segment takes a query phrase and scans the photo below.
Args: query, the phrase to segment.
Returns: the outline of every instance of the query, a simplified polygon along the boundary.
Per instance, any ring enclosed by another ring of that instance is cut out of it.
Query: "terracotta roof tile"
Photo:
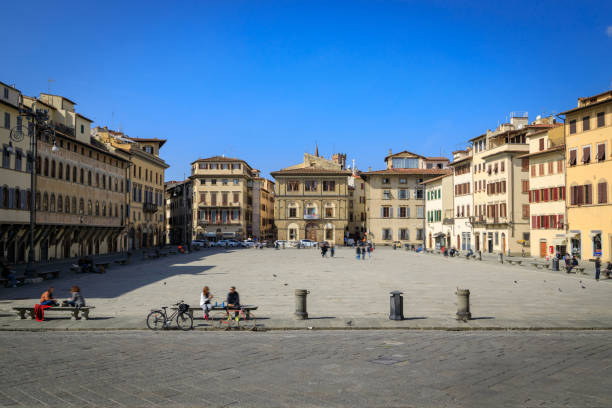
[[[387,174],[412,174],[417,175],[421,174],[426,175],[440,175],[444,174],[449,170],[439,169],[384,169],[386,170],[381,170],[361,173],[366,175]]]
[[[306,167],[308,168],[287,169],[269,173],[273,176],[276,175],[286,175],[309,174],[334,175],[344,175],[348,176],[352,174],[350,170],[341,170],[325,169],[314,167]]]

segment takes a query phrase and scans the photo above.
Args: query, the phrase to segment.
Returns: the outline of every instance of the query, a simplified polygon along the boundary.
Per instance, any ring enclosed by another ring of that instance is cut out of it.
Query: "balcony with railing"
[[[144,212],[153,213],[157,212],[158,208],[157,204],[148,202],[143,204],[143,210]]]

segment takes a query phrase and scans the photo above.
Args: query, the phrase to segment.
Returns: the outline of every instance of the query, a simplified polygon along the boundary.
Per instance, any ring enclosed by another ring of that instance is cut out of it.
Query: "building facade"
[[[366,233],[367,224],[366,213],[365,188],[365,180],[360,176],[360,172],[353,166],[352,173],[348,179],[349,197],[349,201],[348,234],[345,234],[347,238],[351,238],[356,241],[362,240]]]
[[[565,225],[567,219],[565,205],[565,160],[564,131],[563,127],[560,123],[557,127],[539,130],[527,135],[527,140],[529,147],[529,153],[518,158],[529,160],[529,178],[527,182],[523,180],[521,186],[521,193],[529,191],[529,204],[524,210],[530,218],[530,256],[546,258],[558,254],[565,255],[567,243]]]
[[[192,239],[192,229],[193,223],[192,219],[193,207],[192,196],[192,181],[189,179],[182,181],[169,181],[165,183],[165,203],[166,237],[165,242],[171,244],[189,244]]]
[[[127,233],[127,244],[129,249],[136,249],[153,247],[164,244],[166,232],[164,204],[165,197],[164,190],[164,171],[169,167],[159,155],[160,151],[166,140],[154,138],[139,138],[131,137],[121,132],[111,130],[106,127],[98,127],[93,130],[94,137],[113,151],[128,155],[130,161],[127,173],[127,207],[126,211]]]
[[[20,91],[12,86],[0,82],[0,142],[2,146],[2,165],[0,172],[0,243],[1,255],[11,263],[26,261],[30,218],[32,154],[30,136],[27,131],[29,127],[19,115],[19,111],[22,101],[22,95]],[[11,131],[16,138],[21,140],[14,141],[10,139]]]
[[[477,186],[475,182],[473,184],[472,157],[472,148],[468,147],[467,149],[453,152],[454,159],[450,164],[453,171],[453,188],[454,202],[450,212],[445,215],[445,223],[453,225],[453,233],[450,240],[446,244],[459,250],[466,251],[470,249],[475,250],[475,245],[473,233],[474,209],[474,200],[473,195],[476,190]]]
[[[265,240],[274,241],[276,236],[274,220],[274,182],[260,176],[260,170],[253,170],[253,203],[252,210],[253,238],[259,240]]]
[[[296,241],[303,239],[308,239],[319,242],[324,241],[338,245],[344,243],[345,234],[348,233],[349,197],[348,179],[351,174],[340,162],[319,157],[317,151],[314,156],[305,152],[303,162],[299,164],[271,173],[276,182],[275,189],[275,197],[274,218],[279,240]]]
[[[194,193],[192,227],[194,238],[211,240],[230,239],[246,239],[253,236],[253,168],[244,160],[219,156],[199,159],[191,163],[191,177]]]
[[[612,261],[612,207],[609,182],[612,177],[612,109],[612,90],[597,95],[578,99],[578,106],[565,112],[565,153],[567,161],[566,178],[567,197],[566,198],[568,225],[568,242],[571,253],[577,255],[586,260],[599,257],[607,261]]]
[[[529,181],[529,158],[518,158],[528,153],[527,135],[535,131],[551,127],[548,118],[539,120],[530,125],[526,113],[511,113],[511,122],[499,126],[495,131],[486,133],[471,140],[473,149],[474,223],[474,237],[476,249],[491,253],[498,252],[509,254],[521,254],[529,252],[530,235],[528,190],[524,191],[522,186]]]
[[[396,241],[411,247],[425,246],[425,194],[422,182],[428,179],[445,174],[450,160],[443,158],[429,158],[406,151],[394,154],[390,150],[389,155],[385,158],[386,166],[385,170],[363,172],[360,176],[365,179],[365,190],[367,229],[367,238],[376,244],[389,245]]]
[[[447,247],[450,242],[454,232],[452,223],[445,222],[445,214],[452,213],[453,207],[453,175],[451,173],[432,178],[423,182],[425,189],[425,211],[426,215],[425,224],[425,234],[426,236],[425,247],[429,249],[439,249],[443,247]]]

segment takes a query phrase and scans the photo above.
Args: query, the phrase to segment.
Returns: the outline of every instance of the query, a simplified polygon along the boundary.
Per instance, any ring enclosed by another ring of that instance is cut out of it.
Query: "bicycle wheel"
[[[232,327],[233,323],[233,319],[228,319],[228,316],[224,316],[215,321],[215,327],[219,328],[220,329],[230,330]]]
[[[240,329],[245,330],[256,330],[257,327],[256,322],[256,316],[252,313],[250,313],[248,321],[243,319],[239,321],[239,325]]]
[[[165,315],[160,311],[151,311],[147,317],[146,323],[148,328],[155,331],[159,330],[165,327]]]
[[[192,329],[193,327],[193,320],[190,314],[186,313],[180,313],[177,315],[176,322],[178,327],[182,330],[187,331]]]

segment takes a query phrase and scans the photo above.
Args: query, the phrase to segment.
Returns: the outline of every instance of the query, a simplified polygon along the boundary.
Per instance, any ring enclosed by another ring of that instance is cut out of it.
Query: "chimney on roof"
[[[370,165],[368,168],[369,173],[370,172],[372,171],[372,167]]]
[[[393,154],[392,153],[392,149],[390,147],[389,149],[389,155]]]

